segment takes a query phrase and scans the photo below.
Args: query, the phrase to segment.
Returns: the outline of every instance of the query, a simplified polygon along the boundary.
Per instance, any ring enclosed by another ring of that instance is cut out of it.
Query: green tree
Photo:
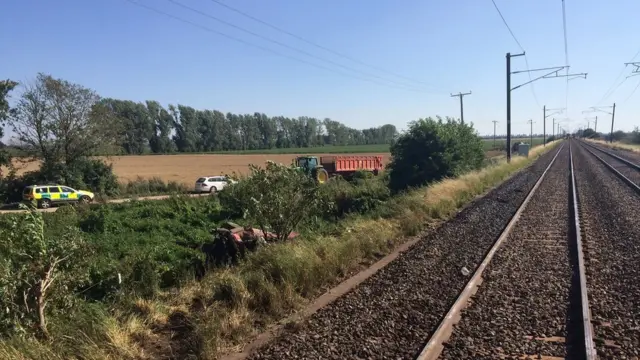
[[[31,209],[24,214],[5,218],[0,229],[0,308],[0,335],[12,332],[20,334],[29,333],[31,329],[38,329],[37,334],[46,338],[50,336],[47,326],[47,315],[55,311],[59,312],[71,307],[75,298],[74,291],[88,279],[87,267],[85,262],[87,247],[78,228],[69,223],[62,227],[63,231],[53,236],[45,236],[43,215],[35,210]]]
[[[18,84],[18,83],[7,79],[0,81],[0,140],[1,140],[4,135],[4,122],[7,118],[10,112],[10,108],[8,102],[9,94]],[[9,153],[4,149],[4,145],[0,142],[0,166],[6,166],[11,164],[11,158]],[[0,168],[0,180],[3,175]]]
[[[51,164],[60,163],[72,164],[76,160],[96,153],[98,149],[116,141],[118,132],[120,128],[119,124],[105,112],[105,108],[98,104],[99,98],[97,93],[80,85],[40,73],[34,82],[25,85],[25,90],[10,116],[8,121],[14,132],[20,146],[27,154]]]
[[[392,160],[388,166],[389,172],[389,186],[394,191],[401,191],[411,187],[422,186],[446,177],[453,177],[482,166],[484,155],[482,139],[478,136],[471,123],[463,123],[452,118],[442,119],[427,118],[409,123],[409,130],[398,138],[391,148]]]
[[[291,232],[306,218],[323,208],[323,198],[320,194],[318,185],[308,176],[303,172],[291,167],[269,161],[264,169],[250,164],[250,175],[237,183],[229,186],[220,193],[221,206],[226,209],[242,210],[246,219],[256,225],[263,231],[272,230],[280,242],[286,240]]]

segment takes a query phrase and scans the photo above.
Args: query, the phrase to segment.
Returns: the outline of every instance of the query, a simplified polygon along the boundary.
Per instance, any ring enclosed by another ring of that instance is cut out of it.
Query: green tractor
[[[294,159],[294,163],[296,167],[303,171],[317,181],[318,183],[323,184],[329,180],[329,174],[325,168],[321,165],[318,156],[299,156]]]

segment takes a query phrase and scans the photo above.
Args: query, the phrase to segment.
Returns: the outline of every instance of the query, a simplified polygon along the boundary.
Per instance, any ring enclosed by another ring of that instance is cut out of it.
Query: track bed
[[[576,179],[578,190],[579,207],[582,221],[582,230],[587,256],[587,274],[589,289],[589,297],[596,340],[596,348],[600,359],[640,359],[640,196],[589,153],[582,145],[577,147],[575,154]]]
[[[569,146],[565,146],[536,191],[517,222],[483,274],[483,282],[462,316],[440,357],[442,359],[464,359],[541,358],[551,359],[580,358],[584,353],[581,338],[579,283],[577,257],[572,234],[570,194],[571,190]]]

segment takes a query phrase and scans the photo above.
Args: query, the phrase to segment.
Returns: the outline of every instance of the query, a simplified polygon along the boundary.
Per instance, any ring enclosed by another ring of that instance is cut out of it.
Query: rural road
[[[155,196],[149,196],[133,198],[128,198],[108,200],[104,203],[110,203],[112,204],[128,202],[134,200],[161,200],[170,198],[173,195],[157,195]],[[26,212],[26,210],[10,209],[4,209],[0,210],[0,214],[13,213],[19,213]],[[61,207],[52,207],[47,209],[38,209],[39,212],[54,212]],[[205,193],[203,194],[187,194],[187,196],[192,197],[199,197],[212,195],[209,193]]]

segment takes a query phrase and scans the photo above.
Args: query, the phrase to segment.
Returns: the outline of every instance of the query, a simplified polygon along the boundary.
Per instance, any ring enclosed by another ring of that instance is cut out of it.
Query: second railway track
[[[573,172],[570,147],[567,143],[524,205],[496,244],[495,256],[486,258],[487,268],[479,268],[467,287],[470,292],[475,286],[474,281],[483,279],[473,299],[461,295],[426,346],[419,359],[541,359],[592,359],[595,353],[588,304],[580,235],[575,212]],[[461,315],[455,313],[466,306],[459,322],[455,324]],[[452,328],[453,332],[447,341]]]

